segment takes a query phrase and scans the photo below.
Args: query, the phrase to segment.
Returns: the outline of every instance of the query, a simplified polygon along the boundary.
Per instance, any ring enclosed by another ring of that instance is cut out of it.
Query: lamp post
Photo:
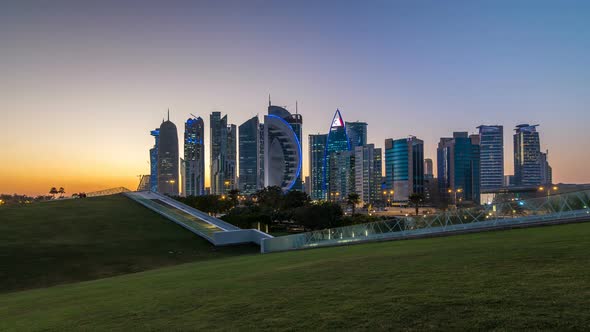
[[[546,192],[547,199],[550,196],[552,191],[555,192],[556,192],[560,189],[556,186],[549,186],[547,187],[541,186],[537,189],[541,192]]]
[[[458,189],[448,189],[448,193],[450,194],[453,193],[454,195],[454,201],[455,209],[457,206],[457,193],[461,193],[464,191],[460,188],[456,188]]]

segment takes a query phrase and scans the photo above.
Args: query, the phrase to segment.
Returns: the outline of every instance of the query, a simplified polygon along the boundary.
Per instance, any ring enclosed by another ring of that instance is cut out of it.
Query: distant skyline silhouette
[[[368,122],[368,142],[382,148],[386,139],[414,135],[425,141],[425,158],[436,160],[436,148],[439,138],[460,130],[474,133],[480,124],[504,124],[505,174],[513,174],[512,128],[521,123],[540,124],[541,150],[548,149],[555,182],[590,183],[588,143],[590,115],[590,1],[530,1],[323,1],[199,1],[140,2],[14,1],[3,5],[0,15],[0,95],[2,126],[0,133],[0,193],[46,194],[53,185],[64,186],[69,193],[123,186],[135,189],[139,174],[149,174],[149,149],[154,143],[149,131],[160,125],[168,110],[181,135],[190,112],[204,119],[206,128],[206,179],[209,186],[209,114],[215,110],[228,115],[229,122],[238,125],[257,114],[263,119],[270,92],[273,103],[295,111],[295,101],[303,118],[303,176],[308,175],[308,134],[327,132],[334,112],[339,108],[344,121]]]

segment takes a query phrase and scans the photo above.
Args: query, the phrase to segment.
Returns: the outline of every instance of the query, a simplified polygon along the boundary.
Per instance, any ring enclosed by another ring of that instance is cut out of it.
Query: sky
[[[273,103],[294,111],[296,100],[303,118],[304,175],[308,174],[307,134],[327,132],[335,110],[339,108],[345,121],[367,121],[369,142],[383,148],[385,138],[402,138],[412,134],[425,141],[425,157],[436,159],[436,147],[440,137],[451,136],[453,131],[475,132],[478,124],[504,124],[505,138],[505,174],[513,174],[512,129],[519,123],[539,124],[542,150],[548,149],[555,182],[590,183],[588,144],[590,140],[590,1],[472,1],[58,1],[16,1],[3,3],[0,18],[0,193],[44,194],[53,186],[63,186],[68,193],[124,186],[135,190],[140,174],[149,174],[149,149],[154,143],[149,131],[159,126],[168,109],[182,136],[183,124],[191,113],[204,118],[207,129],[212,110],[228,114],[229,122],[239,125],[256,114],[265,115],[270,93]]]

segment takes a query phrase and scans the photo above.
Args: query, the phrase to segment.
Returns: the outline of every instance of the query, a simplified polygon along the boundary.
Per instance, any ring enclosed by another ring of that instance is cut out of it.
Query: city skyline
[[[590,104],[590,69],[585,64],[590,55],[589,4],[570,2],[555,4],[544,2],[445,5],[433,3],[425,9],[418,4],[375,3],[366,6],[359,4],[342,8],[321,4],[308,11],[305,4],[233,4],[228,11],[208,2],[179,10],[148,3],[140,10],[129,4],[94,4],[91,9],[85,4],[63,1],[35,10],[41,4],[12,3],[0,15],[0,40],[6,45],[0,81],[4,95],[0,102],[4,122],[14,124],[0,131],[2,159],[11,161],[0,166],[0,193],[44,194],[53,186],[64,186],[69,193],[123,186],[135,189],[139,174],[150,174],[148,149],[155,143],[147,131],[158,126],[169,107],[171,120],[180,128],[190,112],[207,120],[212,110],[228,114],[230,124],[240,124],[257,114],[264,115],[269,92],[276,104],[295,112],[296,100],[303,118],[303,177],[308,176],[308,134],[326,133],[326,123],[337,108],[347,121],[368,122],[368,142],[382,149],[386,138],[416,136],[424,140],[424,157],[436,160],[437,140],[455,131],[477,132],[476,127],[483,124],[504,125],[504,174],[513,174],[512,128],[521,123],[540,124],[541,151],[549,150],[554,182],[589,183],[590,177],[585,167],[590,161],[590,156],[581,153],[590,135],[584,128],[590,117],[583,106]],[[280,16],[283,24],[270,31],[264,27],[265,19]],[[209,133],[206,129],[206,183],[209,187]],[[231,23],[221,29],[214,20],[227,18]],[[150,20],[148,26],[138,24]]]

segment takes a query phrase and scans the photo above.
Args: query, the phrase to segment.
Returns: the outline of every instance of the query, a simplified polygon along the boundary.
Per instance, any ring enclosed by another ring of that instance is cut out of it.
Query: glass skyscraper
[[[184,181],[185,192],[182,193],[186,196],[196,196],[204,194],[205,182],[205,169],[204,124],[204,120],[200,117],[186,119],[188,120],[185,122],[184,143],[184,160],[185,164]]]
[[[326,191],[324,188],[324,165],[325,151],[327,138],[326,134],[315,134],[309,135],[309,152],[310,196],[312,200],[322,200],[326,199]]]
[[[541,167],[541,155],[539,134],[536,129],[537,125],[520,124],[516,127],[514,137],[514,167],[515,185],[524,186],[535,186],[541,184],[542,180]]]
[[[385,153],[386,183],[388,188],[394,190],[393,201],[399,201],[403,202],[408,201],[409,197],[412,193],[424,194],[424,146],[423,141],[414,137],[407,138],[394,140],[390,139],[385,139]]]
[[[336,202],[341,201],[345,201],[349,193],[355,192],[355,175],[354,171],[355,167],[355,156],[354,151],[338,151],[331,154],[329,167],[330,167],[329,191],[328,189],[329,196],[328,199]]]
[[[452,138],[441,138],[437,151],[437,167],[439,190],[442,197],[446,197],[453,204],[459,203],[463,201],[469,201],[479,205],[480,201],[480,160],[479,135],[473,135],[469,136],[467,132],[454,132]],[[457,197],[457,201],[455,202],[453,197]]]
[[[168,116],[168,120],[162,123],[159,129],[158,160],[158,193],[167,194],[173,196],[178,196],[179,192],[179,152],[177,127],[170,121]]]
[[[357,122],[346,122],[345,124],[348,136],[350,143],[352,149],[359,146],[363,146],[367,144],[367,123],[363,122],[355,121]]]
[[[302,153],[300,141],[302,118],[300,114],[292,114],[283,107],[275,106],[271,105],[269,100],[268,114],[264,118],[264,186],[279,186],[283,191],[296,190],[302,190],[303,188],[301,179]]]
[[[479,129],[480,143],[480,170],[481,190],[491,190],[501,188],[503,185],[504,169],[504,153],[503,130],[503,126],[499,125],[482,125],[476,128]]]
[[[159,127],[154,130],[150,131],[151,136],[153,136],[155,140],[154,146],[150,150],[150,191],[157,192],[158,176],[158,156],[159,134]]]
[[[327,136],[324,161],[324,188],[327,196],[330,196],[329,188],[330,180],[330,158],[333,153],[343,151],[350,151],[351,147],[344,121],[343,121],[339,110],[337,109],[333,117],[328,135]]]
[[[210,161],[211,193],[217,195],[224,194],[235,187],[236,183],[236,125],[227,125],[227,115],[221,117],[221,112],[213,112],[210,116]]]
[[[242,193],[247,194],[253,194],[259,189],[261,169],[262,165],[259,164],[261,160],[260,155],[261,152],[260,147],[261,140],[259,136],[260,134],[260,126],[258,116],[256,116],[239,125],[239,188]]]
[[[380,188],[382,180],[382,149],[374,147],[374,144],[368,144],[355,147],[354,154],[354,177],[355,185],[354,192],[358,194],[360,197],[362,204],[373,204],[380,199]]]

